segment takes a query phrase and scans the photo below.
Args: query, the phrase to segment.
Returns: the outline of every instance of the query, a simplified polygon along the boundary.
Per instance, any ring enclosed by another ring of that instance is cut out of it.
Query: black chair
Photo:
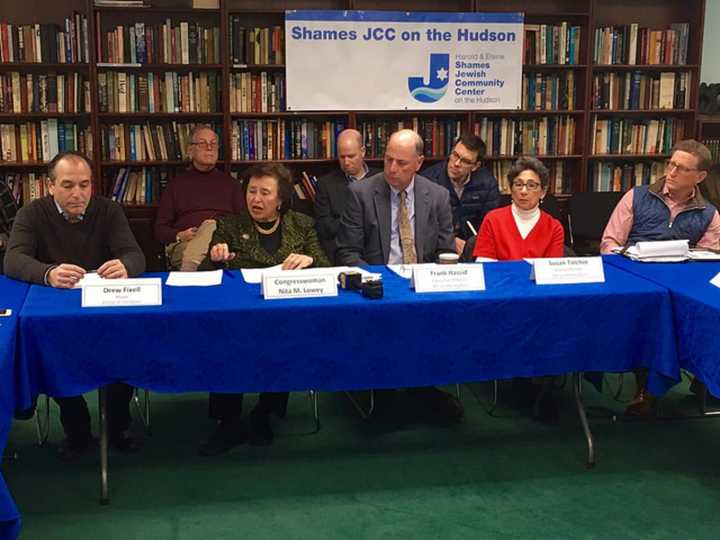
[[[605,228],[612,212],[624,193],[614,192],[581,192],[573,195],[570,201],[570,209],[568,218],[570,237],[570,245],[578,255],[599,255],[599,245]]]

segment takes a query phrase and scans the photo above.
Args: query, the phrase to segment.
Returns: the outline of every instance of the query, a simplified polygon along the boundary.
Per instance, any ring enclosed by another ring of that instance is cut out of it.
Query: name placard
[[[414,266],[411,285],[417,293],[432,292],[475,291],[485,291],[484,273],[482,264],[462,264],[450,265],[428,264]]]
[[[604,269],[601,257],[576,257],[574,258],[557,258],[535,259],[532,265],[531,277],[538,285],[557,284],[600,283],[605,282]]]
[[[278,273],[264,273],[262,277],[262,292],[265,299],[283,299],[317,297],[337,296],[337,276],[334,272],[312,271],[289,271]]]
[[[146,306],[153,305],[162,305],[162,286],[160,278],[136,278],[134,279],[101,280],[103,282],[90,282],[82,286],[82,294],[81,307],[88,307]]]

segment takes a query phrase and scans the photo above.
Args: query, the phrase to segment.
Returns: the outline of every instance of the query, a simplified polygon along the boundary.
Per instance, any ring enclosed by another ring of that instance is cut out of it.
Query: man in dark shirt
[[[96,271],[101,278],[122,279],[139,275],[145,270],[145,259],[129,227],[126,217],[118,204],[107,199],[92,195],[92,170],[85,157],[76,153],[60,153],[49,164],[49,196],[36,200],[20,209],[13,225],[4,262],[6,274],[14,279],[61,288],[73,288],[88,271]],[[67,437],[60,450],[62,459],[73,459],[89,448],[92,442],[89,411],[83,396],[55,398],[60,408],[60,418]],[[130,452],[138,449],[138,443],[125,433],[130,424],[129,403],[132,396],[132,387],[119,383],[108,386],[107,413],[110,443],[122,452]]]
[[[457,140],[447,162],[438,163],[424,170],[422,174],[434,182],[448,189],[453,213],[453,223],[456,240],[456,252],[461,255],[467,239],[475,234],[468,225],[469,221],[477,231],[486,213],[499,206],[500,198],[497,181],[487,169],[481,165],[486,151],[486,145],[477,135],[466,133]]]
[[[321,245],[332,262],[336,262],[336,236],[338,231],[340,218],[344,212],[350,191],[350,186],[359,182],[365,178],[376,174],[379,170],[369,168],[364,160],[365,150],[360,132],[354,129],[346,129],[339,134],[336,142],[338,163],[340,168],[323,176],[318,180],[315,207],[316,228]]]
[[[244,209],[244,202],[240,182],[224,172],[216,169],[218,157],[218,137],[208,125],[198,125],[192,131],[188,151],[192,164],[190,169],[171,180],[161,197],[155,225],[155,238],[165,244],[171,268],[186,271],[194,271],[206,256],[209,243],[216,226],[215,218],[230,214],[238,214]]]

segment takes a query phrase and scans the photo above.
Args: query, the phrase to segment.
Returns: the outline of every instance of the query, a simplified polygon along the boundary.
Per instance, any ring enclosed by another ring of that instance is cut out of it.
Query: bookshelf
[[[256,159],[285,162],[299,179],[302,170],[318,176],[334,168],[334,137],[342,127],[355,127],[365,135],[370,163],[381,167],[384,139],[397,126],[416,128],[426,142],[426,164],[444,159],[456,133],[470,128],[489,143],[486,164],[501,180],[519,150],[537,154],[551,168],[552,188],[563,206],[573,192],[627,188],[633,180],[658,174],[670,141],[649,147],[638,142],[650,130],[674,137],[720,138],[720,122],[697,116],[699,69],[701,58],[705,0],[447,0],[415,0],[411,3],[394,0],[220,0],[218,9],[192,9],[192,0],[149,0],[150,8],[95,7],[93,0],[72,0],[51,3],[40,0],[4,0],[0,25],[38,25],[45,38],[52,24],[66,30],[66,17],[82,29],[73,41],[82,52],[74,63],[46,55],[37,63],[30,56],[0,62],[0,82],[3,88],[31,80],[30,87],[48,86],[48,76],[63,82],[63,96],[73,93],[75,108],[20,103],[20,110],[0,109],[0,126],[11,126],[17,136],[22,125],[41,142],[44,131],[71,127],[74,145],[82,141],[92,158],[96,192],[111,196],[123,171],[145,180],[145,188],[123,202],[132,227],[147,256],[150,270],[162,266],[161,247],[153,239],[152,228],[160,185],[188,165],[182,153],[183,135],[193,123],[209,123],[221,134],[220,167],[238,175]],[[507,111],[361,111],[287,112],[285,107],[284,18],[285,9],[460,11],[523,11],[526,20],[522,109]],[[635,51],[635,60],[629,60],[629,49],[617,49],[618,36],[629,40],[632,23],[653,32],[680,28],[676,25],[687,22],[687,48],[680,53],[649,57],[650,48]],[[40,195],[46,161],[41,143],[39,151],[25,153],[25,159],[0,159],[0,176],[32,180],[35,196]],[[615,29],[614,47],[602,44],[598,36],[612,36]],[[303,136],[312,142],[305,150],[296,144]],[[554,43],[565,43],[565,54],[560,55]]]

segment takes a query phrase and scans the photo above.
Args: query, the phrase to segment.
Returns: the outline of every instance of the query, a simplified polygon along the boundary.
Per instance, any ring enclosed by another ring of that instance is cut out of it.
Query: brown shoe
[[[648,392],[646,388],[640,386],[635,395],[626,408],[625,413],[626,416],[646,417],[653,416],[655,412],[655,408],[656,398]]]

